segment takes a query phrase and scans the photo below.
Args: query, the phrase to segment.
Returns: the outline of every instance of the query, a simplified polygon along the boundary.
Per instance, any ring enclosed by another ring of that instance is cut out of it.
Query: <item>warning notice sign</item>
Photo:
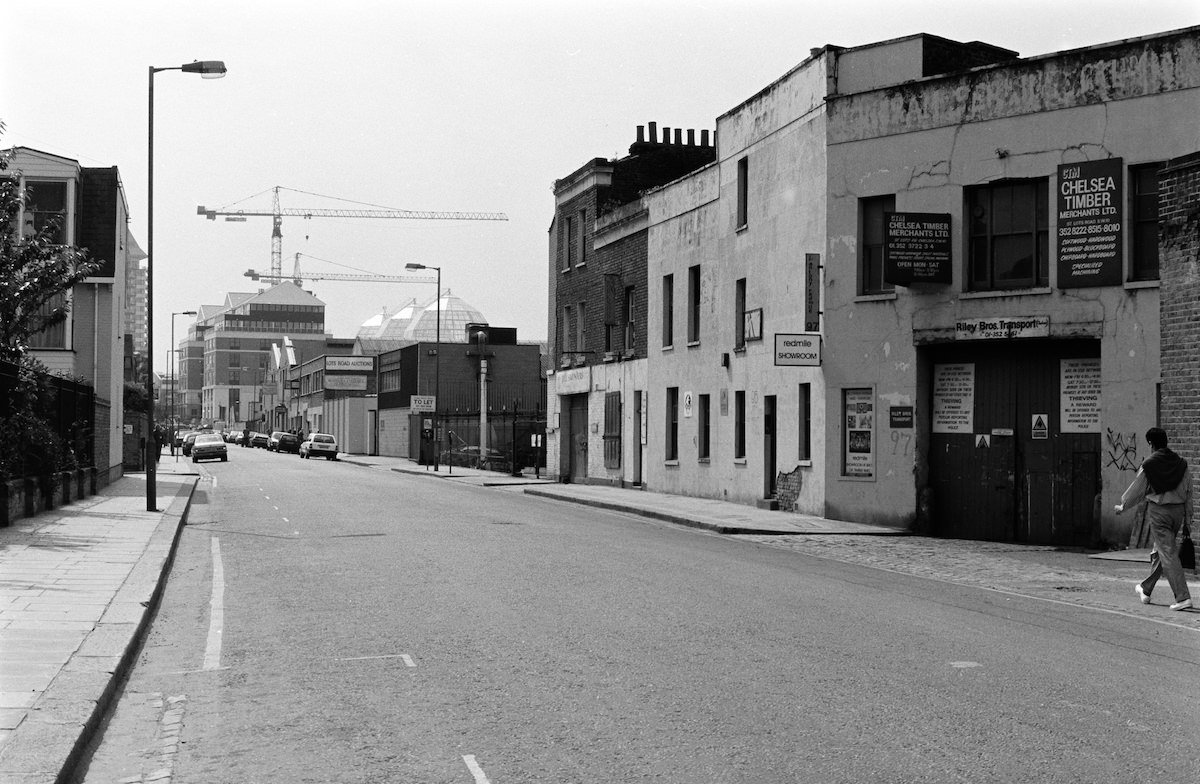
[[[1060,396],[1061,402],[1060,433],[1101,433],[1100,418],[1101,374],[1100,376],[1100,358],[1080,358],[1078,359],[1061,359],[1060,364]]]

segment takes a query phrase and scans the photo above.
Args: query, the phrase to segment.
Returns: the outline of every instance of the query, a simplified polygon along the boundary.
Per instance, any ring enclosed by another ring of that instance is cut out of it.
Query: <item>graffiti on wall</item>
[[[1138,439],[1136,433],[1127,433],[1115,432],[1109,427],[1106,431],[1107,467],[1114,467],[1121,471],[1136,471],[1139,465],[1138,454]]]

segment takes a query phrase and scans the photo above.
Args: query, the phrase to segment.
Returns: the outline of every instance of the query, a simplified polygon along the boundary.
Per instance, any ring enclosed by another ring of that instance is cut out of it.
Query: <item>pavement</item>
[[[188,461],[164,455],[157,466],[157,512],[146,512],[144,473],[130,473],[94,496],[0,529],[0,780],[5,784],[68,784],[134,661],[157,605],[194,492],[204,473]],[[961,585],[1077,606],[1200,632],[1200,611],[1170,613],[1165,583],[1149,608],[1138,603],[1131,586],[1145,574],[1148,550],[1105,552],[912,536],[903,530],[761,509],[726,502],[596,485],[560,484],[548,478],[443,466],[437,470],[400,458],[344,454],[342,461],[371,470],[390,471],[526,494],[559,503],[581,504],[635,516],[652,524],[686,525],[756,546],[783,547],[798,553]],[[169,770],[144,781],[169,784]]]

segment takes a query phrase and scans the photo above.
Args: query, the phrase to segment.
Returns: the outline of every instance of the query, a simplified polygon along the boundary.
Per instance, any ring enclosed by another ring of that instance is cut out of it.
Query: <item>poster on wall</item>
[[[1101,433],[1100,406],[1101,385],[1100,358],[1060,359],[1060,400],[1061,404],[1060,433]]]
[[[873,393],[871,389],[846,389],[844,395],[845,447],[844,454],[844,476],[873,478],[874,468],[873,439],[874,425],[874,408]]]
[[[951,217],[949,213],[897,213],[884,213],[885,229],[883,253],[885,282],[906,286],[916,283],[952,283],[952,268]]]
[[[952,434],[963,433],[971,435],[974,431],[974,415],[975,365],[971,363],[959,363],[957,364],[939,364],[934,366],[933,393],[933,411],[932,432]]]
[[[1112,159],[1058,165],[1057,216],[1058,237],[1057,248],[1059,288],[1066,288],[1120,285],[1122,277],[1122,227],[1121,214],[1123,194],[1122,180],[1123,158]]]

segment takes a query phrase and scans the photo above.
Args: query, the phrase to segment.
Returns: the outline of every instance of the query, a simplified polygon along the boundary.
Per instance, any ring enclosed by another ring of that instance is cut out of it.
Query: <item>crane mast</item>
[[[508,217],[503,213],[481,212],[451,212],[417,211],[375,207],[370,209],[284,208],[280,205],[279,192],[282,186],[274,186],[272,211],[206,209],[203,205],[197,206],[197,214],[215,221],[218,215],[230,222],[243,222],[249,217],[271,217],[273,221],[271,244],[271,275],[259,275],[264,279],[282,280],[282,220],[284,216],[310,219],[316,217],[408,219],[431,220],[474,220],[507,221]]]

